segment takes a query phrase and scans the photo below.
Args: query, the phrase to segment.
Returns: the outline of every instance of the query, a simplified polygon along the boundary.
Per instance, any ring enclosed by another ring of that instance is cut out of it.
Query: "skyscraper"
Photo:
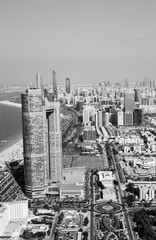
[[[143,113],[142,109],[136,108],[135,110],[134,108],[133,119],[133,124],[136,126],[138,126],[142,124]]]
[[[60,103],[58,102],[49,102],[46,98],[45,100],[46,122],[46,143],[47,141],[46,147],[47,151],[46,152],[48,156],[47,157],[48,162],[47,164],[48,176],[48,180],[51,184],[53,182],[57,182],[61,181],[62,175],[62,135],[60,125]]]
[[[101,82],[101,95],[102,97],[106,97],[107,95],[106,91],[105,82]]]
[[[125,109],[124,116],[124,125],[127,126],[132,126],[133,124],[133,119],[134,105],[135,107],[134,102],[134,92],[130,93],[125,93],[124,98],[124,111]]]
[[[71,79],[67,78],[65,80],[65,89],[66,93],[68,93],[69,95],[70,91],[70,80]]]
[[[58,99],[57,86],[57,80],[55,71],[53,71],[53,87],[54,97],[56,101]]]
[[[134,92],[130,93],[126,92],[128,93],[125,93],[124,98],[124,105],[125,111],[134,111]]]
[[[133,124],[133,112],[131,111],[125,111],[124,118],[124,125],[127,126],[132,126]]]
[[[61,181],[62,175],[62,142],[60,124],[60,107],[59,102],[49,102],[44,96],[44,92],[42,88],[41,79],[37,77],[36,86],[30,88],[26,90],[26,93],[22,94],[22,112],[23,134],[23,141],[24,163],[25,194],[29,197],[34,198],[43,197],[45,194],[47,185],[53,182],[57,182]]]

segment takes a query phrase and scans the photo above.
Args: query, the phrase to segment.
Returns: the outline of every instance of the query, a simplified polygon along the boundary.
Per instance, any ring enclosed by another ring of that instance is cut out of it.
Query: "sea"
[[[0,152],[1,152],[6,149],[10,146],[22,139],[22,115],[21,108],[13,106],[6,105],[4,104],[0,104]],[[10,101],[17,96],[20,96],[21,93],[19,92],[0,92],[0,101],[8,100]]]

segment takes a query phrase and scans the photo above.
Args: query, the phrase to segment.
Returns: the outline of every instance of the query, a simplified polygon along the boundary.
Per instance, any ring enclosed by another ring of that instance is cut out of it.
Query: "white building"
[[[8,202],[1,203],[0,210],[0,237],[5,231],[5,229],[9,222],[10,221],[18,220],[27,218],[28,214],[28,201],[26,200],[22,201]]]
[[[118,111],[117,114],[117,125],[119,126],[123,126],[124,122],[124,118],[123,111]]]
[[[114,186],[113,183],[114,178],[113,175],[112,171],[100,171],[98,172],[99,176],[99,182],[100,180],[105,187],[106,188],[112,188]]]
[[[0,209],[0,236],[4,233],[5,229],[8,224],[10,219],[9,218],[9,211],[8,207],[3,204],[1,204]]]

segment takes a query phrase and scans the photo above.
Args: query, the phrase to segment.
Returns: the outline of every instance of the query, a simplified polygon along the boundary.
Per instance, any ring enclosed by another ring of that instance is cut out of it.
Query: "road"
[[[94,228],[95,230],[94,225],[94,187],[93,182],[94,176],[92,171],[91,176],[91,180],[90,178],[91,181],[90,182],[91,190],[90,188],[91,194],[91,216],[90,220],[91,218],[90,229],[90,238],[91,240],[94,239],[94,233],[95,235]]]
[[[117,169],[115,160],[113,152],[112,147],[109,147],[113,163],[115,170],[116,176],[116,180],[117,180],[119,184],[118,185],[119,201],[122,205],[123,209],[123,213],[125,218],[127,228],[129,237],[129,240],[135,240],[135,239],[132,228],[129,216],[124,202],[122,196],[121,185],[119,176],[118,171]]]

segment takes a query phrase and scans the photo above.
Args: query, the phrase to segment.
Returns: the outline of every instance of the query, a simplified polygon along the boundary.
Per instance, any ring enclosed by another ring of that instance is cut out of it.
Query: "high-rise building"
[[[33,87],[26,90],[26,93],[22,94],[22,112],[23,134],[23,141],[24,163],[25,194],[29,197],[34,198],[43,197],[45,194],[46,187],[49,183],[61,181],[62,173],[62,144],[60,124],[60,115],[59,102],[49,102],[44,96],[44,92],[42,88],[39,87],[43,85],[40,84],[37,79],[36,87]]]
[[[143,114],[143,113],[142,109],[137,108],[139,109],[135,109],[133,115],[133,122],[134,126],[138,126],[142,124]]]
[[[133,124],[133,112],[131,111],[125,111],[124,116],[124,125],[127,126],[132,126]]]
[[[134,99],[135,103],[140,103],[141,99],[141,93],[139,89],[134,89]]]
[[[123,115],[123,111],[118,111],[117,114],[117,126],[123,126],[123,119],[124,119]]]
[[[128,88],[129,86],[129,80],[126,78],[124,81],[124,87]]]
[[[45,99],[46,123],[46,140],[47,142],[46,147],[47,151],[46,152],[48,156],[47,157],[48,162],[47,164],[48,176],[48,180],[50,183],[55,182],[55,183],[61,181],[62,175],[62,136],[60,124],[60,103],[58,102],[49,102],[47,101],[49,100]]]
[[[69,95],[70,91],[70,80],[71,79],[67,78],[65,80],[65,89],[66,93],[68,93]]]
[[[102,97],[106,97],[108,95],[106,93],[105,82],[102,82],[101,85],[101,95]]]
[[[126,92],[128,93],[125,93],[124,98],[124,105],[125,111],[134,111],[134,92],[130,93]]]
[[[58,99],[57,86],[57,80],[55,71],[53,71],[53,87],[54,97],[56,101]]]
[[[103,114],[102,110],[99,110],[98,113],[98,127],[102,127],[103,125]]]
[[[105,127],[109,126],[109,122],[110,114],[107,112],[105,112],[104,119],[104,126],[107,126]]]

